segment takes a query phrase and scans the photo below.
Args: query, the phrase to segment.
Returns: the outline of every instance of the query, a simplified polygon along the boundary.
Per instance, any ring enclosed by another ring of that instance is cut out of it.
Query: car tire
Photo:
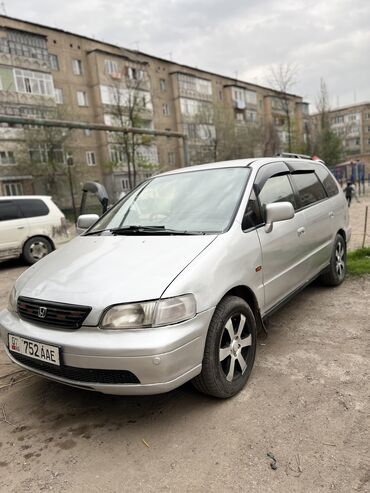
[[[203,393],[219,398],[229,398],[238,393],[245,385],[251,373],[254,362],[256,350],[256,323],[254,315],[248,304],[241,298],[234,296],[225,296],[216,308],[210,324],[206,340],[201,373],[191,381],[196,389]]]
[[[32,264],[36,263],[36,262],[50,253],[53,249],[51,242],[47,238],[40,236],[34,236],[27,240],[23,248],[23,256],[27,263]]]
[[[323,274],[318,278],[324,285],[331,286],[337,286],[341,284],[344,280],[346,273],[346,243],[344,239],[341,235],[337,234],[334,243],[329,266]]]

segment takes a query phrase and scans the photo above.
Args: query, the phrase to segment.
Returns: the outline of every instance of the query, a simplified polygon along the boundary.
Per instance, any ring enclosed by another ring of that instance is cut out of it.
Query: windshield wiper
[[[128,226],[121,226],[123,227],[108,229],[114,235],[137,234],[154,234],[177,235],[193,235],[204,234],[204,232],[192,231],[179,230],[169,229],[164,226],[160,225],[156,226],[149,226],[132,225]]]

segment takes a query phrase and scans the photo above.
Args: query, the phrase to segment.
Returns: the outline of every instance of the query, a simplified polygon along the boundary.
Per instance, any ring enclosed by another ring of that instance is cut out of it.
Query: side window
[[[261,207],[264,208],[266,204],[270,203],[279,202],[290,202],[295,207],[294,193],[288,177],[287,175],[276,175],[278,176],[273,176],[267,180],[262,189],[259,195],[259,199]]]
[[[39,199],[22,199],[18,200],[18,204],[21,211],[24,217],[28,218],[33,217],[45,216],[49,213],[49,209],[43,201]]]
[[[12,220],[21,218],[22,217],[18,208],[16,204],[12,201],[0,201],[0,221]]]
[[[305,207],[326,198],[326,194],[322,184],[319,181],[315,173],[314,172],[310,173],[299,173],[291,175],[294,183],[297,189],[298,194],[299,198],[299,208]]]
[[[331,197],[339,193],[338,187],[333,177],[327,169],[326,169],[322,166],[316,166],[315,169],[316,173],[324,187],[328,196]]]
[[[257,226],[263,222],[261,216],[260,211],[259,204],[254,191],[252,190],[245,212],[243,217],[242,226],[243,231]]]

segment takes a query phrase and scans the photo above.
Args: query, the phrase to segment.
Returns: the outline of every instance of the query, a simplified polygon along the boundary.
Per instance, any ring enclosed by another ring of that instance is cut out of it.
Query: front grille
[[[17,307],[20,318],[27,321],[68,329],[79,329],[91,310],[91,307],[86,306],[74,305],[40,300],[19,296],[17,303]]]
[[[10,353],[15,360],[27,366],[28,368],[42,371],[46,373],[77,382],[88,383],[113,384],[140,384],[139,379],[132,372],[125,370],[112,370],[96,369],[72,367],[63,365],[59,367],[47,364],[41,361],[30,358],[14,352],[10,351]]]

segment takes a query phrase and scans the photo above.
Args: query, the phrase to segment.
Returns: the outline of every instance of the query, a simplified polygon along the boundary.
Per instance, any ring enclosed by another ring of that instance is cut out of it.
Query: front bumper
[[[179,324],[157,328],[134,330],[110,331],[84,326],[74,331],[41,327],[22,320],[16,315],[5,310],[0,313],[0,333],[10,359],[20,366],[45,377],[65,384],[109,394],[134,395],[163,393],[176,388],[200,373],[207,331],[214,309],[213,308],[196,315],[193,319]],[[8,334],[16,335],[47,344],[61,347],[62,368],[87,369],[120,371],[130,372],[135,375],[140,383],[123,383],[95,382],[72,379],[50,373],[46,364],[43,369],[32,367],[33,359],[17,361],[8,349]]]

